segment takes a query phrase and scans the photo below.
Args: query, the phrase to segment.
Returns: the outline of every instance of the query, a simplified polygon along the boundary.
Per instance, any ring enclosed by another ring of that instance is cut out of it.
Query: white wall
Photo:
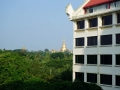
[[[120,66],[118,67],[115,66],[115,54],[120,54],[120,46],[116,46],[115,41],[116,40],[115,35],[116,33],[120,33],[120,26],[116,26],[115,24],[117,23],[116,20],[116,16],[115,14],[117,13],[111,13],[113,16],[113,25],[112,25],[109,27],[101,27],[102,23],[101,25],[101,20],[98,16],[99,20],[98,18],[98,27],[94,29],[88,30],[90,29],[86,29],[88,28],[87,22],[85,26],[85,30],[75,32],[76,28],[77,30],[76,21],[74,21],[73,40],[73,55],[74,53],[73,60],[73,82],[75,78],[75,72],[84,72],[84,79],[85,83],[87,79],[86,73],[96,73],[99,77],[101,73],[102,74],[107,74],[112,75],[113,79],[112,85],[100,85],[100,81],[98,81],[98,83],[104,90],[120,90],[120,86],[119,88],[116,88],[115,83],[115,75],[120,75]],[[112,34],[112,39],[113,44],[109,46],[101,46],[100,43],[100,35],[106,35],[108,34]],[[100,65],[100,55],[102,55],[103,54],[112,54],[112,65],[106,65],[104,66]],[[94,54],[92,55],[96,54],[98,57],[98,64],[96,65],[92,65],[94,66],[87,65],[87,55],[90,54]],[[87,47],[87,37],[89,37],[90,36],[98,36],[98,45],[95,47]],[[82,48],[76,48],[75,45],[75,38],[79,38],[80,37],[85,37],[85,46]],[[75,64],[75,55],[84,55],[85,59],[84,57],[84,61],[85,63],[83,65],[79,64]],[[100,77],[97,78],[100,80]],[[86,21],[86,18],[85,19]]]

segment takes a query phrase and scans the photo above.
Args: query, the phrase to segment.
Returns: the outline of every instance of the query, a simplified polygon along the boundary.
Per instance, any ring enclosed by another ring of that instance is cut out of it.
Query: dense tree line
[[[3,49],[5,50],[0,50],[0,90],[49,90],[47,89],[54,90],[62,90],[60,89],[67,90],[80,90],[78,89],[85,90],[102,90],[100,87],[94,84],[89,84],[78,81],[74,82],[72,82],[72,55],[70,52],[66,52],[62,53],[62,52],[53,53],[49,52],[50,51],[46,49],[43,51],[30,51],[18,49],[14,50],[7,50]]]

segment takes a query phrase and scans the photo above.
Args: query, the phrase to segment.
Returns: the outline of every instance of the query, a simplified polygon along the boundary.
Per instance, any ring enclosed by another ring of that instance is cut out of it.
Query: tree
[[[49,52],[49,49],[45,49],[44,52]]]
[[[57,53],[53,53],[49,56],[53,59],[63,59],[64,57],[64,53],[60,52],[55,52]]]

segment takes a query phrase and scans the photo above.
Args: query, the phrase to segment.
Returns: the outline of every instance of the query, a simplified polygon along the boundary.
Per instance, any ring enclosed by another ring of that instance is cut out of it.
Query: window
[[[89,8],[88,11],[89,9],[89,13],[93,13],[93,8]]]
[[[120,65],[120,54],[119,54],[117,55],[116,56],[116,65]]]
[[[84,46],[84,38],[76,38],[76,46]]]
[[[116,2],[112,2],[111,4],[110,2],[110,8],[115,8],[116,6]]]
[[[116,44],[120,44],[120,33],[118,34],[116,34]]]
[[[112,75],[108,75],[102,74],[100,76],[100,84],[103,84],[112,85]]]
[[[82,21],[78,21],[77,24],[77,29],[84,29],[85,25],[84,23],[86,22],[83,20]]]
[[[97,55],[87,55],[87,64],[97,64]]]
[[[102,25],[108,25],[112,24],[112,15],[107,15],[109,16],[103,16],[102,19]]]
[[[110,8],[109,4],[106,4],[106,9],[109,9]]]
[[[97,83],[97,74],[87,73],[87,82],[96,83]]]
[[[118,0],[116,0],[116,7],[120,7],[120,1]]]
[[[116,75],[116,86],[120,86],[120,76]]]
[[[87,46],[92,46],[97,45],[97,36],[92,36],[94,37],[87,37]]]
[[[101,45],[112,45],[112,35],[101,35]]]
[[[118,13],[117,16],[117,23],[120,23],[120,13]]]
[[[75,79],[78,80],[85,82],[84,81],[84,73],[79,72],[75,72]]]
[[[75,63],[79,63],[84,64],[84,55],[75,55]]]
[[[108,65],[112,65],[112,55],[100,55],[100,63],[103,64]]]
[[[91,18],[93,19],[89,19],[89,27],[97,27],[98,25],[98,19],[96,18]]]

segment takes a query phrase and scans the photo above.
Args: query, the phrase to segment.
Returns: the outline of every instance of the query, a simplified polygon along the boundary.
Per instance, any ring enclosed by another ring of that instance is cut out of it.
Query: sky
[[[70,50],[72,50],[73,46],[73,23],[70,21],[69,20],[67,14],[66,16],[65,10],[66,6],[70,3],[72,4],[74,10],[75,10],[82,4],[84,0],[0,0],[0,49],[12,50],[16,49],[20,49],[23,47],[30,51],[33,50],[35,51],[47,49],[52,50],[52,49],[59,50],[60,50],[63,41],[65,38],[67,48]]]

